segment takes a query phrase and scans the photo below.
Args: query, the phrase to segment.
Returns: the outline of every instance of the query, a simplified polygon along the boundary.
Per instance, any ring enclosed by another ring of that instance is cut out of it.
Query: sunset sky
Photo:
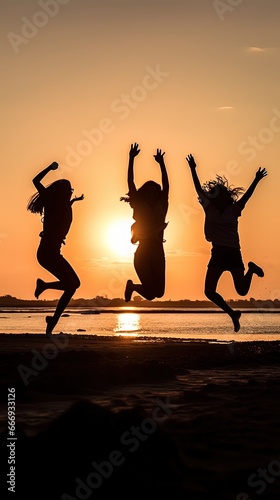
[[[127,193],[127,166],[130,143],[138,142],[141,151],[135,160],[135,180],[137,187],[149,179],[160,181],[159,168],[153,157],[157,148],[163,149],[170,182],[170,201],[165,234],[166,270],[166,292],[163,299],[203,299],[204,278],[211,247],[203,234],[204,214],[198,203],[185,157],[191,152],[196,159],[201,183],[224,173],[232,185],[248,187],[259,166],[267,168],[268,176],[261,181],[239,220],[241,247],[245,265],[252,260],[265,269],[264,279],[255,278],[247,297],[275,299],[280,297],[280,233],[279,228],[280,146],[280,34],[279,29],[280,3],[274,0],[213,1],[209,0],[14,0],[7,2],[1,0],[2,122],[2,151],[0,211],[0,295],[8,294],[32,300],[36,278],[53,279],[36,261],[36,252],[42,225],[39,216],[26,211],[26,205],[34,190],[32,179],[39,171],[55,160],[61,167],[44,178],[45,185],[60,177],[70,179],[77,196],[84,194],[85,200],[73,205],[74,217],[63,254],[74,267],[82,283],[74,298],[98,296],[122,297],[127,278],[138,281],[133,266],[134,247],[130,242],[130,227],[133,222],[131,207],[118,200]],[[230,277],[227,272],[222,278],[218,290],[227,298],[238,299]],[[47,291],[40,298],[57,298],[59,292]]]

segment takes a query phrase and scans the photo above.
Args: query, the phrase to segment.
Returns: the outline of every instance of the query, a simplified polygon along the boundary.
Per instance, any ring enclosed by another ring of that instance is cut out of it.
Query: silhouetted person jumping
[[[195,188],[202,206],[205,212],[205,222],[204,229],[206,240],[212,243],[211,257],[208,266],[205,282],[205,294],[207,298],[218,306],[230,316],[233,322],[235,333],[240,329],[240,325],[239,320],[242,313],[237,310],[233,310],[216,290],[219,279],[224,271],[229,271],[232,275],[236,291],[239,295],[244,296],[248,293],[250,287],[253,273],[260,277],[264,276],[263,270],[253,262],[248,262],[248,269],[246,273],[242,258],[238,230],[238,219],[247,202],[252,195],[257,185],[267,174],[266,168],[259,168],[255,174],[255,178],[245,193],[238,199],[239,196],[245,189],[237,187],[233,188],[229,186],[226,178],[217,175],[215,180],[206,182],[202,187],[196,171],[196,163],[192,155],[188,155],[186,158],[190,168]]]
[[[76,290],[80,285],[80,281],[77,275],[71,266],[61,254],[61,245],[65,243],[65,239],[72,222],[72,204],[76,201],[84,199],[84,195],[75,198],[71,200],[73,190],[69,181],[64,179],[58,180],[45,187],[42,185],[41,181],[47,173],[58,168],[58,163],[54,162],[43,170],[33,179],[33,183],[38,192],[32,196],[28,203],[27,209],[34,213],[43,214],[43,230],[40,234],[41,240],[37,252],[37,258],[40,265],[56,277],[60,281],[46,282],[41,279],[37,280],[34,296],[38,299],[41,293],[48,289],[63,290],[63,293],[57,305],[56,311],[53,316],[46,316],[46,334],[50,335],[62,314]]]
[[[151,300],[157,297],[162,297],[165,290],[165,257],[163,245],[164,241],[163,236],[167,224],[165,220],[168,208],[169,183],[164,160],[164,155],[159,148],[154,157],[160,167],[162,179],[162,187],[157,183],[151,180],[146,182],[137,190],[134,181],[134,159],[139,153],[138,145],[136,142],[131,148],[129,153],[128,176],[128,197],[123,197],[120,199],[128,202],[133,209],[133,217],[135,221],[131,228],[132,234],[131,242],[134,244],[138,243],[137,249],[134,255],[134,267],[141,284],[136,284],[129,280],[127,282],[125,292],[125,299],[127,302],[131,300],[132,293],[135,291],[146,299]]]

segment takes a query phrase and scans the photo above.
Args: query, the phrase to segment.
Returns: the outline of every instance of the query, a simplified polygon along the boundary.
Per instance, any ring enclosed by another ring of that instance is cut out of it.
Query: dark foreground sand
[[[1,479],[0,484],[3,494],[7,495],[8,457],[16,457],[16,494],[11,492],[8,497],[31,500],[63,500],[105,498],[158,498],[168,496],[174,499],[211,499],[219,500],[280,499],[280,342],[259,342],[222,344],[197,341],[184,342],[176,340],[110,338],[102,337],[55,335],[48,341],[44,335],[1,335],[0,337],[1,377]],[[16,433],[15,450],[6,446],[14,442],[7,440],[7,410],[8,388],[15,388],[16,408]]]

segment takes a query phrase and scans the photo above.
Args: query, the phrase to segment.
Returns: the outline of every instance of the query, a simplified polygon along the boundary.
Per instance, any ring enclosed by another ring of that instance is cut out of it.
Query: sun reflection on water
[[[117,324],[115,329],[114,327],[114,331],[118,336],[137,337],[139,330],[140,332],[140,314],[136,313],[121,313],[117,315]]]

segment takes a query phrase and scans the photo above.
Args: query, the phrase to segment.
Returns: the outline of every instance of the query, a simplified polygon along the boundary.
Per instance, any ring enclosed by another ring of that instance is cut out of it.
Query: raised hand
[[[267,172],[265,168],[262,168],[260,166],[255,175],[255,179],[259,182],[260,180],[266,176],[267,176]]]
[[[188,163],[190,168],[193,169],[197,168],[196,167],[196,163],[192,154],[188,154],[190,155],[187,155],[186,159]]]
[[[156,155],[154,155],[155,160],[159,163],[161,163],[163,161],[163,157],[165,153],[166,152],[161,152],[161,149],[157,149],[157,151]]]
[[[131,145],[130,152],[129,151],[130,158],[134,158],[139,154],[140,150],[139,148],[138,150],[138,146],[140,146],[136,143],[135,143]]]
[[[76,197],[71,200],[70,202],[71,206],[74,202],[83,200],[84,198],[84,197],[83,193],[80,197]]]
[[[52,170],[56,170],[58,167],[58,163],[56,162],[54,162],[50,165],[51,169]]]

